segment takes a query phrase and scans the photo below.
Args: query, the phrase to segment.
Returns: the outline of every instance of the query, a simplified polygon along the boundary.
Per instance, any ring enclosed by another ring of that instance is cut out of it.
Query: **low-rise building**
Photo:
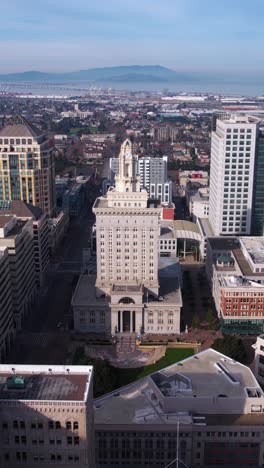
[[[189,205],[189,209],[190,215],[191,215],[194,222],[196,222],[197,218],[208,218],[209,214],[209,189],[206,187],[202,188],[200,188],[196,193],[190,197]]]
[[[18,365],[0,365],[0,468],[11,468],[23,465],[29,468],[41,465],[43,468],[52,466],[69,467],[80,466],[90,468],[94,468],[93,387],[93,369],[89,366]]]
[[[264,258],[263,253],[264,239],[260,237],[243,238],[229,237],[225,238],[221,237],[209,238],[207,244],[207,272],[212,288],[212,292],[218,314],[221,321],[221,327],[224,332],[250,334],[258,334],[264,332]]]
[[[179,171],[179,185],[183,187],[187,187],[188,183],[193,183],[197,182],[201,185],[204,186],[208,186],[209,180],[209,176],[207,171],[191,171],[185,170],[183,171]]]
[[[118,467],[131,466],[137,468],[146,467],[164,468],[178,458],[178,463],[193,467],[226,466],[263,466],[264,438],[262,429],[264,421],[264,396],[263,391],[249,368],[211,349],[208,349],[95,400],[94,406],[95,416],[95,438],[96,460],[98,466]]]
[[[13,310],[12,297],[12,291],[9,264],[8,251],[7,247],[0,247],[0,362],[3,362],[12,344],[15,333]]]

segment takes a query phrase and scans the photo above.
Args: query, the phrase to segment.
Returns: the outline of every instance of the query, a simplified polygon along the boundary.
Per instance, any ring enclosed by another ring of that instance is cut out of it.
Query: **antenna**
[[[176,467],[177,468],[179,468],[179,463],[185,467],[185,468],[189,468],[179,457],[179,417],[177,420],[177,437],[176,442],[177,440],[176,451],[176,458],[169,463],[169,464],[164,467],[167,468],[174,466],[174,462]]]

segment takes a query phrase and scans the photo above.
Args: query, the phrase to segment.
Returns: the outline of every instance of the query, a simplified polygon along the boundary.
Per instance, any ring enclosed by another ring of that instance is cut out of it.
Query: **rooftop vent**
[[[7,377],[6,384],[8,389],[24,389],[25,385],[25,378],[22,376],[18,376],[15,375]]]

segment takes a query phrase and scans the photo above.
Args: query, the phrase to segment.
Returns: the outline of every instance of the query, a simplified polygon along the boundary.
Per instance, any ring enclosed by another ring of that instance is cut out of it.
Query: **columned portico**
[[[127,332],[135,333],[136,331],[136,314],[135,310],[118,310],[118,322],[117,329],[118,333],[129,333]]]

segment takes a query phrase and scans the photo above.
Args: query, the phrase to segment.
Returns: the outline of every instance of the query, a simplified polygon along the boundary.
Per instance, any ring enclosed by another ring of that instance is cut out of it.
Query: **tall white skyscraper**
[[[209,218],[210,224],[215,235],[246,235],[250,234],[252,213],[254,170],[258,119],[249,116],[235,115],[230,115],[230,119],[220,120],[216,120],[216,130],[212,132],[211,151],[210,187],[209,210]]]

